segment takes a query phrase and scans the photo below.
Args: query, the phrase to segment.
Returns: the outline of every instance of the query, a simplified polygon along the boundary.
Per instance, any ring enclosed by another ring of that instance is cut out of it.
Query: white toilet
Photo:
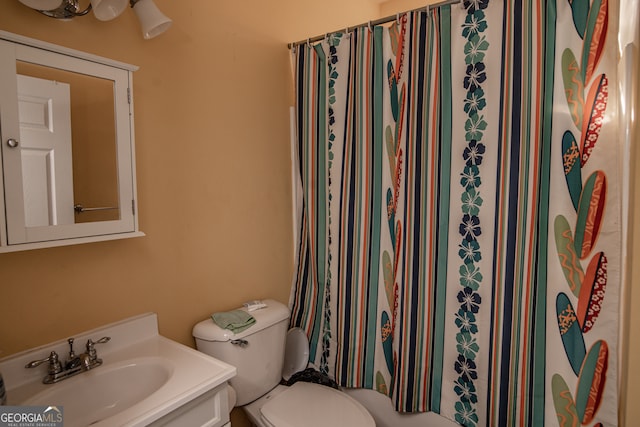
[[[279,385],[282,376],[287,380],[291,374],[306,369],[309,355],[307,338],[303,331],[295,328],[287,332],[290,312],[287,307],[275,300],[263,300],[267,307],[250,312],[257,322],[237,335],[216,325],[210,317],[194,326],[193,333],[198,350],[236,367],[237,375],[229,382],[237,398],[235,406],[242,406],[253,423],[259,427],[374,427],[375,423],[372,417],[361,404],[346,394],[333,388],[317,384],[299,381],[290,386]]]

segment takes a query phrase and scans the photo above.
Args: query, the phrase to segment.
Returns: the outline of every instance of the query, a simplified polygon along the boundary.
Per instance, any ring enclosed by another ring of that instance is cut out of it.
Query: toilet
[[[215,324],[210,318],[196,324],[193,329],[197,350],[237,367],[237,375],[230,380],[230,395],[236,396],[235,406],[242,407],[254,425],[261,427],[374,427],[375,423],[371,415],[360,403],[341,391],[324,385],[299,381],[289,386],[281,385],[279,381],[307,368],[309,349],[306,334],[299,328],[288,329],[290,312],[287,307],[275,300],[264,300],[266,307],[250,312],[256,321],[250,328],[236,334]]]

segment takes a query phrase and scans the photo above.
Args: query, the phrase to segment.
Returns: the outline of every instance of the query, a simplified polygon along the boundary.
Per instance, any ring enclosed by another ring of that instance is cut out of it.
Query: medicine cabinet
[[[0,125],[2,172],[0,176],[0,253],[23,250],[141,236],[137,219],[132,86],[132,76],[137,67],[108,59],[5,32],[0,31]]]

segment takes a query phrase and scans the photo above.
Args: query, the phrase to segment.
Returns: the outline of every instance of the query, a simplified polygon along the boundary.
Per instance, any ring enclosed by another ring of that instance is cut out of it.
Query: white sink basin
[[[42,406],[60,406],[64,408],[65,426],[89,426],[123,411],[147,398],[163,386],[170,378],[174,370],[168,360],[155,357],[149,357],[130,360],[107,366],[102,366],[63,381],[43,391],[24,401],[23,405]]]
[[[112,340],[95,347],[104,364],[53,384],[42,384],[47,372],[46,363],[31,369],[24,368],[27,363],[45,357],[54,351],[64,360],[70,350],[66,339],[23,352],[0,360],[0,367],[7,390],[7,405],[39,407],[61,407],[64,427],[142,427],[152,425],[174,426],[197,425],[223,426],[229,421],[229,410],[227,397],[226,382],[236,374],[236,368],[159,335],[156,314],[149,313],[76,335],[76,342],[85,342],[90,338],[95,340],[108,335]],[[202,410],[192,410],[202,404]]]

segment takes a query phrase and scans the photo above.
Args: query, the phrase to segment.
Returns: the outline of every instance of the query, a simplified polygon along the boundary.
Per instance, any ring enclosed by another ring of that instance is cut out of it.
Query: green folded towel
[[[227,312],[221,312],[212,314],[212,318],[215,323],[222,328],[230,330],[235,334],[243,331],[248,328],[256,322],[254,317],[245,311],[241,310],[234,310]]]

